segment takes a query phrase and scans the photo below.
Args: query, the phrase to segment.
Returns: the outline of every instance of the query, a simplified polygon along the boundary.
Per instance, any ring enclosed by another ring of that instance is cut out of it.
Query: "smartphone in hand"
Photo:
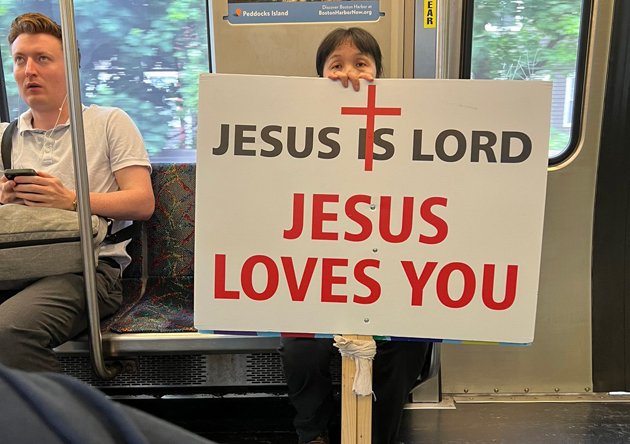
[[[33,169],[6,169],[4,172],[5,177],[10,180],[13,180],[15,177],[20,176],[36,176],[37,172]]]

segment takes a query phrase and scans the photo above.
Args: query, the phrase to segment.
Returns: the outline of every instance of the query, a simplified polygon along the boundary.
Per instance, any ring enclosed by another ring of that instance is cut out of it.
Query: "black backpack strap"
[[[5,130],[2,137],[1,144],[1,156],[4,170],[11,168],[11,161],[12,139],[13,135],[17,127],[17,119],[12,121]]]
[[[141,225],[141,221],[133,221],[132,225],[130,225],[120,230],[115,233],[111,234],[111,229],[112,225],[111,220],[108,229],[108,233],[103,242],[107,244],[113,244],[121,242],[132,238],[140,232]]]

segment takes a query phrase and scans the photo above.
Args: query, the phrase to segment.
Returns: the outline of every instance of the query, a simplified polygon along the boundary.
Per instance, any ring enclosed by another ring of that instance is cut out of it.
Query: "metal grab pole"
[[[435,79],[446,79],[450,77],[449,54],[450,47],[449,40],[451,28],[450,27],[451,0],[438,0],[437,5],[437,14],[436,57],[436,66]],[[430,372],[426,378],[427,380],[438,376],[441,372],[441,343],[434,341],[431,351],[431,357]],[[441,399],[441,385],[438,378],[437,399],[438,403]]]
[[[92,236],[91,215],[85,143],[80,87],[78,54],[75,30],[73,0],[60,0],[60,9],[67,88],[69,105],[70,127],[72,136],[73,156],[76,185],[76,193],[84,273],[84,277],[88,315],[88,333],[90,344],[90,354],[94,371],[101,379],[113,379],[120,371],[118,367],[109,368],[105,365],[100,328],[100,321],[96,283],[96,269]]]
[[[436,66],[435,79],[444,79],[448,78],[449,68],[449,59],[448,55],[449,45],[450,19],[449,21],[450,11],[450,0],[437,0],[437,14],[436,45]]]

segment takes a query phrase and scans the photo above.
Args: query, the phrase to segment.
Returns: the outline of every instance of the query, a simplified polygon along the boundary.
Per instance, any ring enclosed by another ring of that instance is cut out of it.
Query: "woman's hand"
[[[352,84],[353,89],[356,91],[360,91],[360,80],[363,79],[371,83],[374,79],[374,77],[371,73],[354,70],[348,71],[335,71],[327,74],[327,78],[336,81],[340,81],[343,87],[347,88],[349,84]]]

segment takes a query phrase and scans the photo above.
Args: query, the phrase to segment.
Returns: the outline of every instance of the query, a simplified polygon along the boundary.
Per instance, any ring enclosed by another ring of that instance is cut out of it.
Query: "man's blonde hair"
[[[11,46],[20,34],[48,34],[62,40],[62,31],[60,25],[48,17],[40,13],[34,13],[33,12],[23,14],[15,18],[11,24],[8,36],[8,41]]]

